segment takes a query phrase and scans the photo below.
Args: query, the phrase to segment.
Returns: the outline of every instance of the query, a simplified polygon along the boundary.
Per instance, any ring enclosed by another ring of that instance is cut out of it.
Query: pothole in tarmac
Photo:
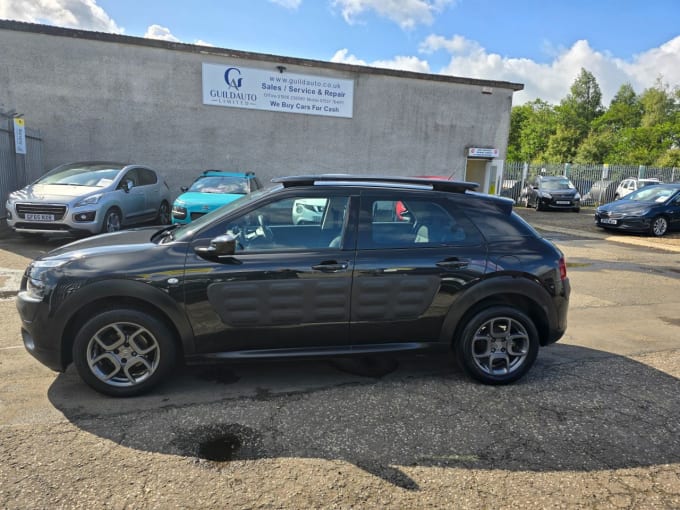
[[[237,424],[202,426],[193,429],[178,431],[173,442],[183,455],[217,463],[239,460],[243,460],[261,458],[264,453],[264,449],[260,433],[253,429]]]

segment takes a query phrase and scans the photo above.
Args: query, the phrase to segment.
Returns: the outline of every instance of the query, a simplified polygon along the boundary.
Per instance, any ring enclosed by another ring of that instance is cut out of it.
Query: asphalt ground
[[[19,278],[28,260],[65,240],[29,241],[0,230],[0,412],[0,508],[655,508],[680,509],[680,257],[678,233],[659,240],[646,236],[615,235],[596,229],[589,214],[539,212],[521,209],[517,211],[565,252],[572,289],[568,334],[557,344],[543,349],[530,373],[516,384],[504,387],[486,387],[470,381],[449,359],[390,360],[362,365],[341,365],[324,362],[258,363],[187,368],[149,395],[132,399],[108,399],[88,389],[71,369],[59,375],[38,364],[22,347],[14,299]]]

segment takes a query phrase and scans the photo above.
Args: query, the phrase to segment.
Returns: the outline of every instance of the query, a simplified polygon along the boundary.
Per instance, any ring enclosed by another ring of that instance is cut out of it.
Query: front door
[[[252,349],[324,349],[334,346],[347,346],[348,338],[351,281],[354,264],[353,250],[344,250],[339,240],[348,223],[349,196],[335,193],[329,190],[317,190],[313,195],[297,192],[258,206],[235,217],[228,217],[195,236],[191,247],[206,246],[213,237],[228,233],[238,238],[236,254],[218,261],[210,261],[199,256],[190,248],[187,257],[185,276],[186,309],[194,329],[198,352],[246,351]],[[304,223],[298,222],[299,214],[295,211],[313,203],[313,214],[307,215]]]

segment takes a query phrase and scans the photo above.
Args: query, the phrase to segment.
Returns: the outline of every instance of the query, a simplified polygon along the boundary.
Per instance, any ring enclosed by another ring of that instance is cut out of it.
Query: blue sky
[[[525,91],[515,94],[514,105],[537,98],[556,103],[565,96],[582,66],[593,73],[601,86],[605,106],[622,84],[629,81],[638,93],[653,85],[659,77],[671,88],[680,87],[680,0],[569,0],[531,0],[512,2],[504,0],[196,0],[189,2],[163,0],[0,0],[0,18],[12,19],[228,48],[246,51],[431,73],[525,83]]]

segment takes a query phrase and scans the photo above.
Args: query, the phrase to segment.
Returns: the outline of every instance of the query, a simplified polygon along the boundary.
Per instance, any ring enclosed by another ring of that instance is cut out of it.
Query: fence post
[[[638,174],[638,178],[640,179],[645,177],[646,168],[647,167],[643,165],[639,165]]]
[[[571,165],[570,163],[565,163],[564,166],[564,176],[568,178],[569,177],[569,173]]]

